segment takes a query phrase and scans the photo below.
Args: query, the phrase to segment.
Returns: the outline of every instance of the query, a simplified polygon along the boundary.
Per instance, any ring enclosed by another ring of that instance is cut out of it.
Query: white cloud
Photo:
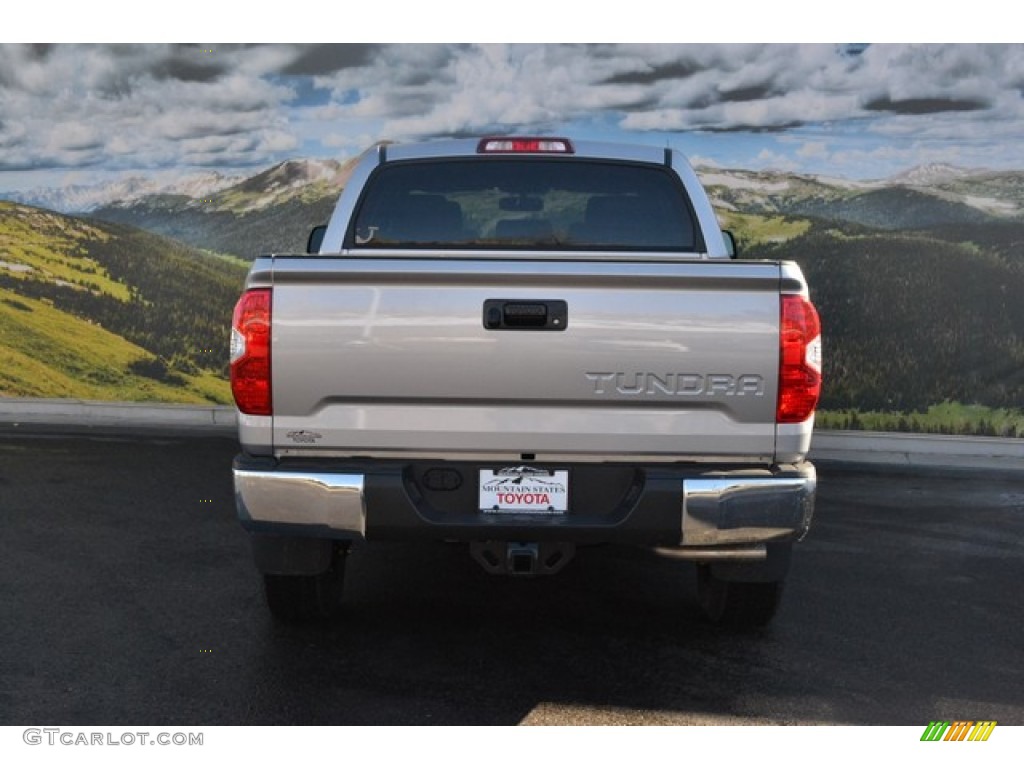
[[[265,77],[262,67],[246,64],[247,49],[229,49],[219,54],[197,46],[55,46],[36,49],[29,46],[1,45],[0,50],[0,114],[18,114],[17,124],[0,116],[0,147],[10,147],[13,152],[0,154],[0,163],[9,166],[71,166],[100,163],[115,167],[142,168],[193,162],[225,162],[258,163],[298,144],[293,139],[283,140],[287,123],[285,105],[295,95],[292,90]],[[255,58],[267,59],[266,49],[252,49]]]
[[[943,155],[1024,165],[1024,97],[1024,47],[976,45],[875,45],[855,54],[833,45],[526,45],[513,45],[185,46],[157,45],[42,46],[0,45],[0,169],[35,167],[173,168],[185,164],[266,165],[291,153],[355,153],[378,138],[405,139],[495,130],[564,130],[564,126],[599,126],[607,133],[679,133],[720,137],[717,147],[748,146],[750,136],[763,136],[770,158],[745,149],[750,161],[809,166],[906,161]]]

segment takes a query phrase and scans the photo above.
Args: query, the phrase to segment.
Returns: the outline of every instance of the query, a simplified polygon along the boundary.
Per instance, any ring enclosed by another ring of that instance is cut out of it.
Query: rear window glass
[[[697,244],[692,212],[680,181],[670,170],[661,166],[562,159],[486,158],[396,163],[382,167],[371,177],[348,236],[347,248],[465,248],[647,250],[694,251]]]

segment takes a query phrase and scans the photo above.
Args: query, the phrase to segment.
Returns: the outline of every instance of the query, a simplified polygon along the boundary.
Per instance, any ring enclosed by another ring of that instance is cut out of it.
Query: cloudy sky
[[[538,132],[669,145],[683,150],[697,162],[750,169],[771,168],[855,178],[881,178],[924,163],[948,163],[968,167],[1024,169],[1024,45],[699,44],[369,44],[37,45],[0,43],[0,192],[103,180],[122,173],[175,174],[202,169],[253,171],[290,157],[351,157],[378,139],[407,140],[487,132]]]

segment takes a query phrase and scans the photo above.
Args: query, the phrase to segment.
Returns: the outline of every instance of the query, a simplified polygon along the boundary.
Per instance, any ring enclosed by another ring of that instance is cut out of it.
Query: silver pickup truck
[[[338,610],[346,556],[351,545],[384,540],[462,541],[483,568],[494,574],[537,575],[560,571],[580,546],[614,543],[650,548],[696,562],[698,598],[710,621],[734,627],[764,626],[776,612],[793,544],[808,531],[815,501],[816,473],[806,460],[821,383],[820,324],[800,270],[794,263],[739,260],[689,163],[672,149],[571,141],[559,138],[498,137],[375,147],[357,165],[327,226],[313,229],[307,254],[262,256],[254,261],[233,319],[230,368],[242,449],[233,466],[238,515],[251,537],[269,608],[276,617],[290,621],[332,617]]]

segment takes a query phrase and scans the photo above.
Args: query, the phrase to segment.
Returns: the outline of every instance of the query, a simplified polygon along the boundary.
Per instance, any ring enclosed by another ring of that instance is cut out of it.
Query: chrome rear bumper
[[[729,475],[718,477],[689,478],[683,481],[681,546],[719,546],[762,543],[800,539],[806,534],[813,514],[817,475],[812,464],[802,464],[798,473],[791,476],[748,477]]]
[[[241,522],[248,527],[257,527],[262,524],[291,528],[297,527],[310,529],[310,534],[350,539],[365,539],[366,523],[366,510],[364,490],[364,476],[360,474],[321,472],[245,470],[235,467],[234,474],[236,505]]]
[[[807,533],[813,513],[816,487],[816,469],[808,463],[769,470],[729,470],[690,476],[681,471],[677,476],[658,467],[659,479],[648,483],[619,521],[600,525],[570,516],[556,521],[509,520],[500,531],[492,515],[461,514],[456,530],[441,519],[424,514],[402,490],[401,469],[379,472],[314,470],[293,468],[241,466],[236,462],[234,477],[237,510],[241,524],[251,531],[351,540],[366,539],[368,524],[380,531],[384,520],[389,538],[434,536],[468,541],[504,537],[510,540],[557,539],[565,541],[642,543],[684,549],[699,557],[751,558],[766,544],[797,541]],[[384,502],[367,505],[373,487],[379,488],[384,476],[395,490]]]

